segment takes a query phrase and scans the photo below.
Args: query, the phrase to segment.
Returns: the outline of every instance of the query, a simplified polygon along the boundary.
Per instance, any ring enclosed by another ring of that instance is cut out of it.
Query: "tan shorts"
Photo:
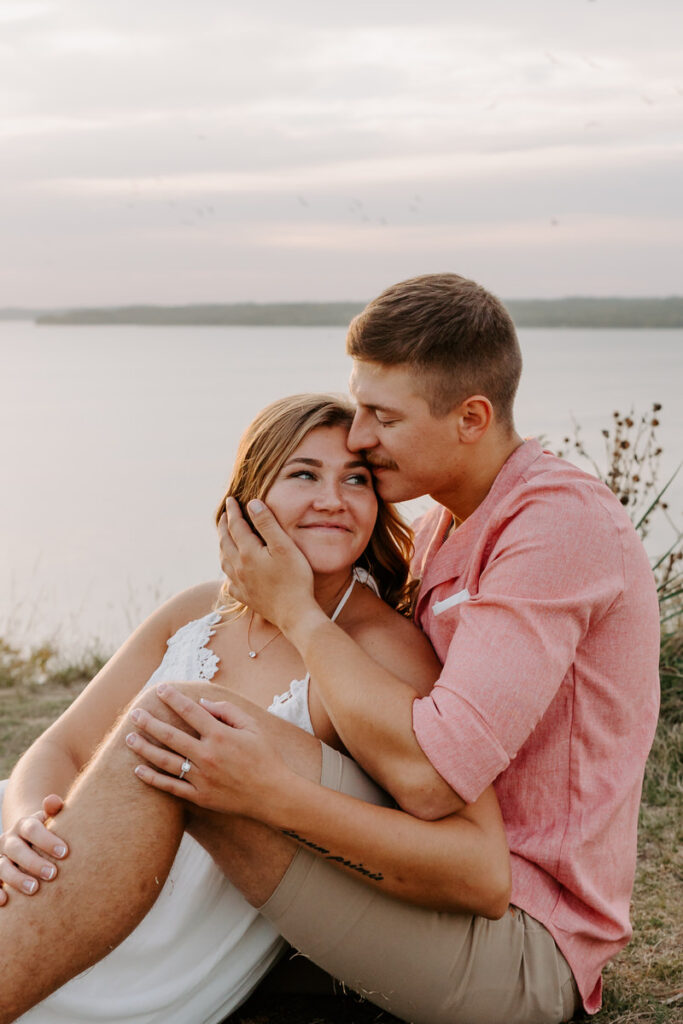
[[[581,1004],[569,966],[546,929],[520,909],[511,907],[501,920],[491,921],[477,916],[440,913],[401,902],[360,881],[300,847],[274,894],[260,910],[290,943],[326,971],[380,1007],[413,1024],[557,1024],[570,1019]],[[323,745],[322,785],[379,805],[392,802],[350,759]]]

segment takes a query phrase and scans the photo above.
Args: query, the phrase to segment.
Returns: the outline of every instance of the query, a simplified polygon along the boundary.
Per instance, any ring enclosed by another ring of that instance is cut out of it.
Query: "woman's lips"
[[[305,524],[301,524],[300,529],[317,529],[329,531],[335,531],[350,532],[349,527],[342,524],[332,523],[309,523]]]

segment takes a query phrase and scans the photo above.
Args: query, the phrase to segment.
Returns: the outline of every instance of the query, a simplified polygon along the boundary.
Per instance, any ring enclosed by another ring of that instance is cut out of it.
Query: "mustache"
[[[398,466],[394,461],[377,458],[366,458],[366,461],[371,469],[375,468],[398,469]]]

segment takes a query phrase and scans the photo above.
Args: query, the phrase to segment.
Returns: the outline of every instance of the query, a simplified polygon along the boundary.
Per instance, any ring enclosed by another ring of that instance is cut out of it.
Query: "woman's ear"
[[[481,395],[475,395],[469,397],[454,411],[458,419],[458,431],[460,442],[470,444],[478,442],[487,432],[494,419],[493,407],[489,399]]]

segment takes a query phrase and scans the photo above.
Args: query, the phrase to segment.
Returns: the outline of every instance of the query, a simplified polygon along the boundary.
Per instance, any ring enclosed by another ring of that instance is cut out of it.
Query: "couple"
[[[73,987],[96,979],[141,934],[143,951],[120,983],[123,1004],[137,985],[137,1007],[100,1013],[99,1019],[173,1020],[174,1002],[155,1018],[159,995],[181,977],[172,999],[189,999],[178,1020],[217,1021],[244,997],[281,952],[278,933],[337,978],[410,1021],[560,1021],[600,1005],[600,968],[627,941],[640,785],[657,713],[658,604],[647,559],[624,510],[603,485],[515,434],[511,409],[522,363],[513,326],[501,303],[478,286],[455,275],[429,275],[389,288],[352,323],[348,340],[356,411],[328,421],[303,416],[268,432],[288,406],[278,402],[255,421],[239,454],[221,539],[228,594],[201,586],[170,602],[147,622],[16,768],[5,797],[0,873],[7,897],[0,911],[0,959],[8,965],[0,996],[0,1021],[9,1021],[59,986],[65,986],[25,1020],[79,1019],[77,1015],[49,1016],[51,1002],[69,994],[68,979],[123,943]],[[427,493],[439,504],[420,523],[415,542],[416,620],[431,641],[440,665],[413,626],[374,595],[405,609],[412,595],[405,571],[406,538],[385,502]],[[149,682],[195,681],[133,695]],[[130,700],[133,706],[98,748],[98,743]],[[87,760],[62,808],[59,798]],[[377,524],[371,477],[367,457],[380,500]],[[48,829],[34,813],[43,800]],[[266,546],[241,516],[236,497]],[[69,847],[60,860],[53,845]]]

